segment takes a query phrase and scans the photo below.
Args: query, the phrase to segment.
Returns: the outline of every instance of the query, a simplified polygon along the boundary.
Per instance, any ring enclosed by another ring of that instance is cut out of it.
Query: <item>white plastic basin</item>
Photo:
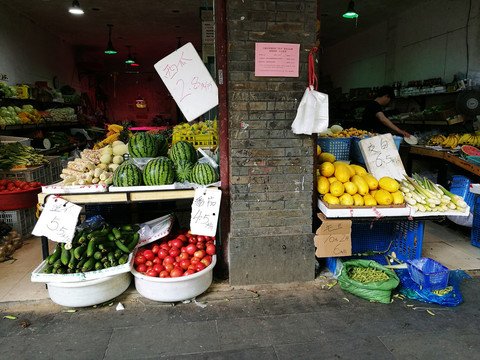
[[[88,280],[76,282],[60,282],[56,283],[52,282],[47,284],[49,295],[52,301],[60,305],[68,307],[84,307],[91,306],[103,303],[116,297],[123,293],[129,287],[131,280],[131,273],[127,272],[121,274],[92,280]]]
[[[137,272],[133,267],[131,271],[135,278],[135,287],[139,294],[148,299],[163,302],[174,302],[186,300],[196,297],[206,291],[212,283],[213,275],[213,269],[216,263],[216,254],[212,258],[212,262],[208,267],[201,271],[191,275],[173,278],[163,278],[147,276]]]

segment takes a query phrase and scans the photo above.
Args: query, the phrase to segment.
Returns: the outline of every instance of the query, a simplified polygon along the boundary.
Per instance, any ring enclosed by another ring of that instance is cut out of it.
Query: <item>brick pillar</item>
[[[231,228],[228,245],[229,275],[231,285],[279,283],[314,280],[314,250],[312,228],[313,207],[312,203],[314,160],[313,153],[314,149],[313,136],[293,135],[291,127],[299,102],[308,83],[308,53],[315,44],[316,0],[292,1],[256,0],[228,0],[227,5],[228,65],[230,167],[231,211]],[[300,77],[254,77],[255,42],[300,43]]]

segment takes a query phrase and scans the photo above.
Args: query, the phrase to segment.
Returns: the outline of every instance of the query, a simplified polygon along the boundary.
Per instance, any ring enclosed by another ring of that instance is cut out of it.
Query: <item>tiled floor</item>
[[[30,273],[42,262],[41,247],[41,240],[37,237],[32,237],[24,242],[23,247],[17,250],[13,255],[14,260],[7,261],[0,263],[0,302],[50,299],[44,283],[32,283],[30,280]],[[462,231],[457,228],[435,223],[436,222],[426,221],[424,235],[422,256],[433,258],[451,269],[474,270],[480,270],[480,248],[475,247],[470,244],[470,234],[466,231]],[[50,243],[51,247],[54,248],[54,243]]]

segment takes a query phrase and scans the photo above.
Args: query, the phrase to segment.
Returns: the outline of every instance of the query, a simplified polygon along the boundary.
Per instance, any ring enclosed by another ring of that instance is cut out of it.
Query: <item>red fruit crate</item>
[[[30,233],[33,229],[35,225],[37,220],[36,213],[36,206],[32,207],[18,210],[8,211],[0,211],[0,220],[11,226],[12,230],[16,231],[22,235]]]

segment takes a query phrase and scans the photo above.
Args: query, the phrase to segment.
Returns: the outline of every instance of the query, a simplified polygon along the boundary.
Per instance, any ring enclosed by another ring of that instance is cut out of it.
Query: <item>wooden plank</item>
[[[79,204],[87,204],[94,203],[98,204],[105,203],[116,203],[127,202],[127,193],[90,193],[88,194],[59,194],[59,196],[68,201]],[[45,198],[48,194],[39,193],[38,197],[38,201],[43,204]]]
[[[130,192],[130,201],[134,202],[149,201],[171,200],[180,199],[185,199],[194,198],[194,190],[175,190],[171,191],[167,191],[147,192]]]
[[[409,149],[411,154],[415,154],[432,157],[439,158],[443,159],[444,157],[445,152],[429,149],[422,147],[413,146]]]

